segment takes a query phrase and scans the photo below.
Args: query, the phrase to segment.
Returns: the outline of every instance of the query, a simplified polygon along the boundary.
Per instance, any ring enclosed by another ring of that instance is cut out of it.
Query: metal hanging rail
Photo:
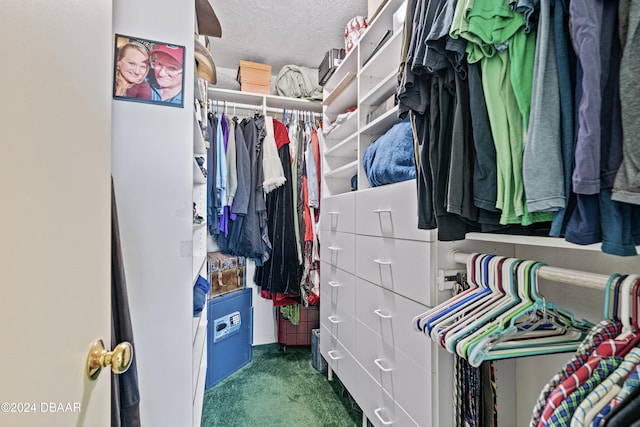
[[[225,108],[237,108],[243,110],[259,111],[262,112],[263,108],[268,112],[281,113],[284,111],[282,108],[268,107],[265,108],[263,105],[238,103],[233,101],[225,101],[213,99],[211,100],[214,104],[217,100],[218,104],[217,106],[221,111]]]
[[[227,109],[233,109],[234,115],[236,108],[241,110],[259,112],[266,115],[267,112],[278,114],[284,114],[285,111],[290,112],[295,114],[297,112],[304,115],[315,118],[317,114],[316,112],[297,108],[282,108],[266,106],[265,105],[240,103],[233,101],[228,101],[212,99],[211,98],[212,108],[227,112]]]
[[[556,282],[574,285],[604,291],[610,276],[606,275],[575,270],[543,265],[537,269],[538,277]],[[449,260],[457,263],[466,264],[467,260],[472,254],[465,253],[452,249],[449,253]]]

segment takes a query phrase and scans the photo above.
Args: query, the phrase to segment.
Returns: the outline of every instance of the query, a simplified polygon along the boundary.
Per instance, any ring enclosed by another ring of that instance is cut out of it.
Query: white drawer
[[[356,279],[354,275],[331,265],[323,261],[320,268],[321,280],[320,288],[322,297],[319,304],[327,303],[333,306],[339,305],[351,314],[355,314],[356,302],[355,304],[356,292]]]
[[[426,306],[432,306],[436,289],[435,275],[431,268],[431,243],[415,241],[356,235],[356,275],[373,283],[405,296]]]
[[[357,370],[361,369],[349,351],[321,324],[320,331],[320,347],[321,353],[330,367],[336,374],[347,389],[353,396],[357,391]]]
[[[334,231],[355,233],[355,193],[346,193],[322,199],[322,208],[320,218],[320,229]]]
[[[338,305],[326,304],[320,303],[320,324],[326,328],[330,332],[332,336],[336,338],[350,351],[354,351],[355,345],[355,319],[352,313],[347,312],[345,309]],[[321,302],[323,297],[321,296]]]
[[[372,284],[362,279],[357,279],[356,286],[356,318],[366,325],[384,340],[401,351],[428,372],[437,371],[432,365],[431,355],[432,347],[431,340],[422,334],[416,333],[411,326],[413,317],[428,310],[428,308],[393,292]],[[357,345],[361,344],[357,334]]]
[[[321,259],[333,266],[344,270],[348,272],[355,272],[355,259],[354,255],[355,249],[355,235],[350,233],[337,232],[321,230]]]
[[[356,331],[357,335],[357,346],[356,359],[384,390],[421,426],[431,425],[432,403],[432,375],[414,362],[391,344],[381,339],[369,328],[361,322],[357,321]]]
[[[415,179],[398,183],[363,190],[356,193],[357,220],[355,226],[357,234],[427,241],[435,240],[433,231],[418,229],[416,183]]]
[[[399,407],[390,395],[380,387],[372,377],[360,366],[357,372],[358,376],[358,385],[360,393],[354,397],[366,416],[374,426],[379,427],[393,426],[402,427],[410,427],[419,426],[403,409]],[[431,427],[430,423],[419,427]]]

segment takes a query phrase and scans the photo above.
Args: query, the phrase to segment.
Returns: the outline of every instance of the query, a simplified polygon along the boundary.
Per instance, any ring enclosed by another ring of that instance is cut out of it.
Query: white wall
[[[251,288],[253,293],[252,302],[253,300],[253,346],[273,343],[277,343],[277,326],[276,311],[271,300],[264,299],[260,295],[260,288],[256,286],[253,279],[255,270],[255,263],[251,260],[247,260],[246,269],[246,279],[247,287]]]
[[[179,108],[114,100],[112,104],[113,123],[112,132],[112,169],[119,198],[122,243],[136,347],[141,400],[141,425],[163,427],[188,426],[192,424],[192,334],[193,286],[191,253],[192,233],[192,197],[193,103],[193,60],[194,14],[194,0],[159,3],[151,0],[114,0],[113,29],[115,33],[186,46],[185,63],[184,108]]]

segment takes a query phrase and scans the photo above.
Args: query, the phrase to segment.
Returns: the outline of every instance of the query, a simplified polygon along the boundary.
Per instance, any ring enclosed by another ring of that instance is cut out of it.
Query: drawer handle
[[[380,214],[383,213],[390,213],[393,211],[390,209],[376,209],[372,212]]]
[[[341,287],[342,285],[343,284],[337,281],[328,281],[328,285],[332,287]]]
[[[328,351],[327,353],[330,358],[331,359],[335,361],[336,360],[338,360],[342,358],[341,356],[336,355],[336,350],[330,350],[332,351]]]
[[[380,265],[391,265],[392,263],[392,261],[376,259],[372,261]]]
[[[373,311],[375,312],[374,313],[380,317],[380,318],[384,319],[388,319],[392,318],[392,315],[384,314],[383,313],[381,310],[382,309],[377,309]]]
[[[332,212],[328,212],[328,214],[333,216],[335,215],[339,215],[342,213],[338,211],[330,211]]]
[[[333,316],[328,316],[328,319],[331,323],[336,324],[341,323],[341,320],[335,316],[331,315]]]
[[[374,413],[383,425],[392,425],[393,423],[393,421],[387,421],[382,418],[381,414],[382,408],[378,408],[374,410]]]
[[[381,363],[381,361],[384,359],[375,359],[374,362],[379,369],[384,372],[390,372],[394,369],[390,368],[385,368]]]
[[[330,246],[326,248],[332,251],[339,251],[342,249],[339,247]]]

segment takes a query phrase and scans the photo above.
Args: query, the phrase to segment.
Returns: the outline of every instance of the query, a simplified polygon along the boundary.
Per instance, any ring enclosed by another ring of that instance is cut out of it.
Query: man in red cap
[[[182,106],[183,66],[184,48],[165,44],[159,44],[155,49],[150,52],[150,64],[154,72],[154,78],[151,84],[152,92],[152,100],[175,104]]]

